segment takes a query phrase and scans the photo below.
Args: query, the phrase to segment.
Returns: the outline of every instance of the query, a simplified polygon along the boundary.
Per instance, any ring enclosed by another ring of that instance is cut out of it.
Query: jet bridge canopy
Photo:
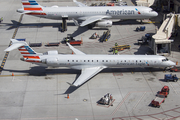
[[[171,42],[174,41],[169,39],[171,36],[172,32],[175,28],[175,26],[177,22],[176,20],[177,16],[174,14],[169,15],[172,17],[169,17],[166,19],[164,21],[155,35],[152,36],[153,39],[149,42],[151,43],[149,43],[151,48],[154,52],[154,54],[163,54],[163,55],[167,54],[171,54]]]

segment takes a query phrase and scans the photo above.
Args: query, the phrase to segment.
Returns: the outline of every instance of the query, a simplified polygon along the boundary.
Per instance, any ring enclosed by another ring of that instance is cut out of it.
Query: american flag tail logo
[[[12,45],[8,47],[5,51],[10,51],[15,49],[18,48],[18,49],[22,55],[23,57],[21,60],[28,62],[39,63],[41,62],[41,58],[39,57],[43,54],[40,53],[36,53],[25,41],[25,39],[11,39],[12,44],[10,44]]]
[[[21,0],[22,2],[22,3],[24,10],[33,11],[43,11],[42,6],[38,4],[35,0]]]

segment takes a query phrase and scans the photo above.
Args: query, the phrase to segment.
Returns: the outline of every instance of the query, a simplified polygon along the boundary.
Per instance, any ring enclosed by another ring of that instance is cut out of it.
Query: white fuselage
[[[136,67],[167,67],[174,66],[175,64],[175,63],[169,60],[166,60],[166,58],[162,56],[154,55],[44,55],[40,57],[42,61],[42,63],[40,64],[55,67],[67,67],[77,69],[81,69],[91,67],[101,66],[112,67],[120,67],[118,68],[125,67],[133,68]]]
[[[87,18],[85,17],[94,16],[101,16],[99,15],[105,16],[109,16],[110,19],[146,19],[157,16],[157,13],[150,8],[139,6],[119,6],[115,7],[43,7],[43,11],[34,11],[34,13],[42,13],[41,15],[37,14],[30,13],[29,15],[33,15],[35,16],[47,18],[52,19],[56,19],[58,20],[64,18],[72,19],[72,18],[80,20],[84,20]],[[19,9],[16,11],[20,12],[24,12],[24,10],[23,9]]]

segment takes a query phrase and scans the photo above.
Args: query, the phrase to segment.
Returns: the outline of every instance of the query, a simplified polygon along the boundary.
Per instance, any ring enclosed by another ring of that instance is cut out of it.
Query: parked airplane
[[[72,0],[80,7],[60,7],[56,6],[48,7],[44,7],[40,5],[34,0],[22,0],[22,1],[23,8],[16,11],[24,14],[31,15],[38,17],[41,17],[51,19],[60,20],[64,18],[65,19],[71,19],[74,21],[75,25],[79,25],[79,23],[76,21],[79,20],[83,21],[80,25],[82,27],[87,25],[91,28],[95,26],[102,27],[111,27],[112,25],[112,21],[108,19],[148,19],[152,17],[154,17],[158,15],[158,13],[154,11],[150,8],[141,6],[116,6],[112,7],[108,6],[104,7],[89,7],[85,5],[82,3],[75,1],[77,0]]]
[[[58,54],[58,51],[49,51],[45,53],[37,53],[24,41],[18,41],[18,39],[11,39],[12,43],[13,44],[4,51],[10,51],[14,49],[18,48],[23,57],[21,60],[43,66],[60,67],[67,67],[69,68],[81,70],[81,74],[73,84],[68,83],[73,86],[79,86],[81,85],[95,75],[105,68],[114,67],[120,68],[127,67],[133,68],[136,67],[164,67],[164,68],[168,67],[175,66],[175,63],[162,56],[154,55],[98,55],[100,54],[92,55],[87,55],[84,53],[75,48],[68,43],[67,43],[70,48],[75,54]]]

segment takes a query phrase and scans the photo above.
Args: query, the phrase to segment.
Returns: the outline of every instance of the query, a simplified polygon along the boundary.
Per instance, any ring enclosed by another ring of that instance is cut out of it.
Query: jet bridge
[[[169,39],[171,36],[173,32],[174,34],[177,30],[178,16],[177,14],[169,14],[169,17],[164,20],[164,21],[155,35],[152,36],[152,39],[153,40],[149,41],[149,45],[152,50],[153,50],[154,54],[167,55],[171,54],[171,42],[173,42],[173,40]]]
[[[144,6],[148,7],[153,5],[154,4],[156,0],[136,0],[137,7],[138,6]]]

